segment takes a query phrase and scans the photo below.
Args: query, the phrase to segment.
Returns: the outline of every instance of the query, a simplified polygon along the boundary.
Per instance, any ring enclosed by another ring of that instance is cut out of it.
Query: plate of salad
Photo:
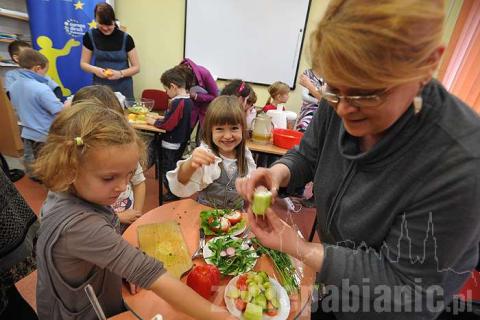
[[[204,248],[203,253],[204,258],[207,263],[215,265],[223,275],[231,275],[235,276],[252,270],[256,263],[258,256],[249,239],[244,239],[228,235],[229,236],[222,236],[213,238],[207,242]]]
[[[262,320],[282,320],[287,319],[290,312],[290,301],[286,291],[276,280],[269,277],[263,270],[259,272],[250,272],[237,276],[230,280],[226,288],[224,298],[227,308],[232,315],[241,319]]]
[[[247,222],[245,217],[241,211],[230,209],[213,209],[211,210],[205,210],[200,212],[201,226],[205,233],[205,235],[213,235],[217,236],[224,235],[238,235],[244,232],[246,228]]]

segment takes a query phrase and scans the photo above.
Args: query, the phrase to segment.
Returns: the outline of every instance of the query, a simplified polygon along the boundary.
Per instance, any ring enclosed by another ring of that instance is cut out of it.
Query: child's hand
[[[314,85],[308,77],[304,74],[300,75],[299,84],[306,88],[310,91],[314,91],[316,89]]]
[[[138,293],[141,289],[138,285],[128,282],[127,283],[127,287],[128,285],[131,294],[134,295]]]
[[[126,224],[130,224],[137,220],[142,214],[140,211],[133,209],[129,209],[125,211],[118,213],[118,216],[121,223]]]
[[[189,161],[192,168],[197,169],[201,167],[203,165],[209,165],[214,163],[215,161],[215,155],[206,149],[202,147],[197,147],[192,153],[192,155]]]
[[[154,125],[157,119],[158,118],[155,118],[151,116],[147,116],[146,119],[147,124],[152,125]]]

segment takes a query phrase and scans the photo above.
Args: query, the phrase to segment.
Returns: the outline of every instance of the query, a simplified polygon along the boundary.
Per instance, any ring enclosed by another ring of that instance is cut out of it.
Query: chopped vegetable
[[[289,295],[298,293],[300,284],[295,267],[292,262],[289,256],[282,252],[262,246],[256,238],[251,238],[252,242],[257,246],[257,252],[260,254],[265,254],[270,257],[274,264],[275,271],[279,276],[280,282],[285,289]]]
[[[262,319],[263,314],[270,315],[276,315],[280,306],[279,299],[277,292],[272,285],[271,281],[267,274],[263,271],[258,272],[249,272],[238,277],[235,286],[228,289],[227,293],[227,297],[233,300],[236,308],[243,313],[243,319]]]

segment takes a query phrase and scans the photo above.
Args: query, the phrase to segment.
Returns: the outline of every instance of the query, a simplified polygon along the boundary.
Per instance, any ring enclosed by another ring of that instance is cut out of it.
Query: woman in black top
[[[140,69],[139,60],[133,39],[130,35],[120,30],[115,23],[115,14],[112,7],[106,3],[100,3],[96,5],[94,12],[97,25],[97,29],[90,30],[83,36],[83,45],[80,65],[83,70],[93,74],[93,84],[109,85],[115,91],[120,91],[125,97],[133,99],[133,85],[132,76],[138,73]]]

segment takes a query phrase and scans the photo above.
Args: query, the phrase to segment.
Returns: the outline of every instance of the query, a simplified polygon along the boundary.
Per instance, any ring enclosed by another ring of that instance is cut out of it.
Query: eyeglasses
[[[329,85],[325,84],[320,87],[320,92],[323,98],[335,109],[343,98],[348,104],[357,108],[372,108],[379,107],[385,100],[385,98],[389,91],[389,89],[386,89],[377,94],[366,95],[348,96],[337,95],[337,94],[327,91]]]

